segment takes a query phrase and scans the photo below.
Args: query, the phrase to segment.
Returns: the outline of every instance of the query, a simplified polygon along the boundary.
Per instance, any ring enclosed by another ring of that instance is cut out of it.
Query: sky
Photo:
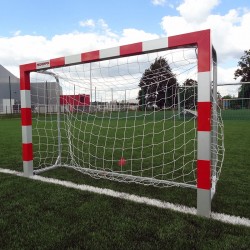
[[[234,72],[237,68],[237,64],[245,50],[250,50],[250,0],[228,0],[111,0],[45,0],[41,1],[33,0],[10,0],[1,2],[0,29],[0,63],[15,75],[19,77],[19,65],[21,64],[45,60],[53,58],[121,45],[200,30],[205,29],[212,29],[212,41],[218,56],[218,82],[223,83],[234,82]]]

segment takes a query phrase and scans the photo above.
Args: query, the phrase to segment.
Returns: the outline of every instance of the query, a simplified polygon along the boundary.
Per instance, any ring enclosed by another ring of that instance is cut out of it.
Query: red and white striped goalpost
[[[30,79],[30,73],[38,70],[54,68],[98,61],[126,56],[138,55],[150,52],[172,49],[181,47],[196,46],[198,53],[198,92],[197,125],[197,214],[203,216],[209,217],[211,212],[212,166],[211,162],[212,158],[211,154],[212,112],[211,80],[213,56],[217,54],[212,49],[210,30],[204,30],[196,32],[162,38],[150,41],[141,42],[107,49],[93,51],[70,56],[63,57],[35,63],[26,64],[20,66],[21,109],[22,131],[22,139],[23,167],[24,175],[28,177],[33,175],[33,155],[32,132],[31,90]],[[212,84],[215,88],[215,83]]]

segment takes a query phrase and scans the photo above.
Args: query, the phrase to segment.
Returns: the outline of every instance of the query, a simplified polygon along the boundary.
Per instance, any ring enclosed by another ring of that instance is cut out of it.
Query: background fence
[[[218,85],[218,103],[221,110],[223,120],[250,120],[250,83],[235,83],[231,84],[222,84]],[[116,111],[124,109],[124,111],[129,110],[137,110],[138,106],[137,104],[129,104],[109,103],[105,103],[99,104],[94,102],[91,106],[83,108],[85,112],[97,112],[112,111]],[[14,100],[1,99],[0,102],[0,114],[2,115],[19,114],[21,109],[20,104],[14,104]],[[57,106],[55,105],[34,104],[32,107],[32,112],[44,114],[49,113],[57,113]],[[67,105],[61,105],[61,112],[74,112],[83,111],[81,107],[78,106],[70,107]],[[9,104],[13,103],[13,105]]]
[[[223,120],[250,120],[250,83],[239,83],[231,84],[227,83],[229,84],[222,84],[218,85],[218,96],[219,100],[218,100],[220,108],[221,108],[222,116]]]

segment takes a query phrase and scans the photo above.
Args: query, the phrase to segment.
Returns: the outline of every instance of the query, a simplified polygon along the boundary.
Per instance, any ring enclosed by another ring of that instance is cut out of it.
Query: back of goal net
[[[49,168],[60,166],[71,168],[96,178],[105,178],[122,182],[133,182],[159,186],[181,186],[196,187],[197,175],[197,118],[197,52],[195,48],[176,49],[118,58],[50,69],[46,71],[41,70],[31,74],[31,97],[33,116],[34,171],[38,173]],[[224,149],[221,117],[216,106],[217,115],[213,116],[216,121],[214,126],[216,126],[215,142],[210,149],[217,155],[214,168],[216,179],[220,172]]]

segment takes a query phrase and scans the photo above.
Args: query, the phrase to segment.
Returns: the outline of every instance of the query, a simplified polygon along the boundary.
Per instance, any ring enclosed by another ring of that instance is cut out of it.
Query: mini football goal
[[[88,52],[22,65],[20,67],[23,166],[24,175],[28,177],[59,167],[69,168],[98,179],[102,178],[121,182],[168,187],[174,186],[197,189],[197,214],[209,217],[211,210],[211,202],[221,170],[224,155],[223,132],[223,125],[217,101],[216,69],[216,52],[211,43],[210,29],[191,33]]]

